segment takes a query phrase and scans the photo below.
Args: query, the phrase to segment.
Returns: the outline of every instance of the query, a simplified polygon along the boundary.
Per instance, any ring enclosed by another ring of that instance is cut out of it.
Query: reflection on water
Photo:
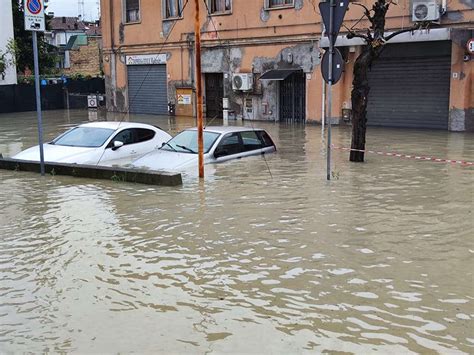
[[[215,352],[268,353],[340,352],[359,353],[474,353],[473,316],[473,168],[368,155],[366,164],[348,164],[347,153],[334,152],[337,181],[325,182],[325,156],[319,126],[300,127],[255,123],[269,131],[280,149],[277,154],[240,160],[207,168],[208,179],[205,185],[188,176],[182,188],[155,187],[54,176],[42,179],[36,174],[0,171],[0,352],[23,351],[127,352],[134,351],[193,353]],[[370,128],[368,142],[370,148],[474,161],[473,134],[379,129]],[[8,115],[0,115],[0,150],[6,157],[36,143],[35,113]],[[73,124],[88,120],[87,112],[46,112],[45,117],[45,136],[50,139]],[[193,124],[193,120],[137,116],[132,119],[155,124],[174,133]],[[348,128],[334,128],[334,144],[347,146],[351,137]]]

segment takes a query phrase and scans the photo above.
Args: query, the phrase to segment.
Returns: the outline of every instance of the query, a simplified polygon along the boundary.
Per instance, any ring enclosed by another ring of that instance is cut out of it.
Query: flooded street
[[[349,353],[474,353],[474,231],[473,204],[474,168],[368,154],[366,164],[349,164],[347,152],[334,150],[334,180],[326,182],[325,149],[320,126],[293,126],[256,122],[253,126],[267,129],[277,145],[279,152],[206,167],[206,184],[201,184],[194,176],[185,176],[183,187],[159,187],[83,179],[0,170],[0,352],[65,352],[268,353],[344,352]],[[474,161],[474,134],[368,128],[368,149]],[[0,115],[0,153],[7,157],[37,143],[36,113]],[[70,126],[89,120],[87,111],[45,111],[45,140],[51,139]],[[194,120],[135,116],[131,120],[154,124],[174,134],[194,124]],[[335,146],[350,146],[350,128],[337,126],[332,132]]]

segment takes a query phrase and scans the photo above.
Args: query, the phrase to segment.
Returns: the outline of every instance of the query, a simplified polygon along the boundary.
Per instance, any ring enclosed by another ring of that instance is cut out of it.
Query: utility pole
[[[200,11],[199,0],[195,0],[195,24],[194,28],[195,40],[195,52],[196,74],[196,86],[197,108],[197,120],[198,142],[198,162],[199,178],[204,178],[204,162],[203,129],[203,107],[202,84],[201,59],[201,45],[200,22]]]

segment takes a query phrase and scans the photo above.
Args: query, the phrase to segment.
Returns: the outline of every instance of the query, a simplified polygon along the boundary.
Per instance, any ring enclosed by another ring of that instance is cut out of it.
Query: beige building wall
[[[268,10],[264,8],[264,0],[232,0],[232,12],[209,17],[201,0],[202,43],[203,47],[202,61],[204,73],[254,72],[256,78],[266,70],[279,67],[301,67],[306,75],[306,120],[310,122],[322,122],[322,94],[323,86],[319,62],[323,51],[319,48],[322,26],[318,8],[319,1],[309,0],[294,0],[294,7]],[[122,0],[106,0],[101,2],[104,54],[104,68],[106,80],[108,107],[114,110],[127,111],[128,105],[126,55],[167,53],[168,100],[174,103],[177,99],[176,88],[194,87],[193,50],[194,1],[190,0],[181,18],[175,21],[163,20],[160,0],[141,0],[140,21],[132,24],[124,24]],[[453,39],[453,52],[452,73],[460,73],[452,77],[450,104],[451,113],[450,122],[464,120],[465,130],[472,126],[472,72],[473,60],[465,61],[464,38],[460,40]],[[458,29],[463,33],[462,37],[472,33],[474,13],[472,2],[460,0],[448,2],[448,13],[442,17],[440,24],[431,27]],[[278,120],[277,83],[259,83],[252,94],[254,105],[254,118],[264,120]],[[339,122],[342,115],[342,109],[350,106],[350,97],[352,82],[352,67],[360,48],[356,46],[349,54],[344,74],[340,82],[334,86],[333,121]],[[387,31],[411,27],[411,0],[399,0],[397,5],[391,5],[387,18]],[[368,27],[367,21],[361,19],[364,10],[358,6],[351,5],[345,19],[345,26],[362,30]],[[231,107],[236,115],[242,115],[242,94],[234,94],[227,83],[224,90],[231,100]],[[293,54],[293,64],[284,62],[288,52]],[[358,1],[370,8],[372,0]],[[454,124],[454,130],[462,130],[462,124]]]

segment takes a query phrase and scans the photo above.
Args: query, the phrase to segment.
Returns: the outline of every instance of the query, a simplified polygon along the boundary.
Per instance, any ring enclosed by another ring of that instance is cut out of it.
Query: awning
[[[259,79],[262,80],[277,80],[279,81],[284,80],[289,77],[289,76],[295,72],[298,72],[302,70],[300,69],[277,69],[273,70],[270,70],[264,73]]]

